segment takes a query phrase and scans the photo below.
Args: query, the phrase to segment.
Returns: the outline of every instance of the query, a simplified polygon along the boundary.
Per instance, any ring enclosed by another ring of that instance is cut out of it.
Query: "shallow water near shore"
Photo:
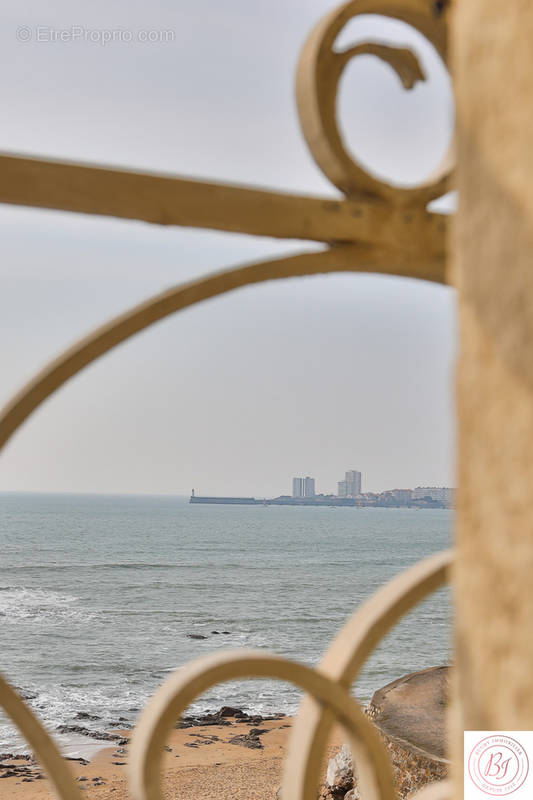
[[[2,494],[0,498],[0,628],[3,644],[0,671],[27,695],[29,704],[53,732],[60,724],[77,725],[96,732],[132,724],[148,698],[169,673],[187,661],[221,648],[262,648],[311,665],[316,664],[346,619],[368,596],[405,567],[450,545],[453,512],[439,509],[379,509],[190,505],[185,498],[149,497]],[[367,701],[374,690],[406,673],[449,661],[451,612],[448,590],[441,590],[402,621],[371,658],[353,693]],[[293,686],[269,681],[246,681],[219,685],[197,701],[192,711],[215,710],[228,703],[252,713],[295,712],[301,695]],[[0,752],[27,750],[5,717],[0,717]],[[66,748],[70,753],[79,752],[79,737]]]

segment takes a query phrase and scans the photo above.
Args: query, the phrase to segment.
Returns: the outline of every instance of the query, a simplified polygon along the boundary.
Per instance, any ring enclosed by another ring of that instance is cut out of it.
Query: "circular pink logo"
[[[529,768],[529,762],[525,751],[521,744],[516,740],[503,734],[495,734],[479,741],[471,751],[468,762],[468,768],[471,780],[477,787],[488,795],[499,796],[509,795],[522,786],[528,774]]]

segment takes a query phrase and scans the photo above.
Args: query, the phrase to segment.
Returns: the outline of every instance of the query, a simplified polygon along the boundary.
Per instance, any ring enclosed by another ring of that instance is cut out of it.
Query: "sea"
[[[27,703],[56,737],[67,756],[86,752],[92,737],[56,734],[60,725],[80,725],[94,732],[133,724],[149,697],[173,672],[188,661],[220,649],[250,648],[273,652],[315,666],[351,614],[384,583],[420,559],[450,546],[454,512],[442,509],[395,509],[209,505],[192,504],[180,497],[0,494],[0,672],[28,698]],[[451,662],[451,605],[448,588],[441,589],[403,619],[374,652],[352,690],[365,703],[376,689],[409,672]],[[191,713],[215,711],[224,705],[237,706],[250,713],[295,713],[302,695],[291,685],[273,681],[246,680],[217,686],[191,706]],[[29,752],[8,719],[0,714],[0,752]]]

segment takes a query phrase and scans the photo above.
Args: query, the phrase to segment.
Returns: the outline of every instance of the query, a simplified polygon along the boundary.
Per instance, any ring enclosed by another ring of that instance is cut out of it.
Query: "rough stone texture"
[[[461,336],[461,350],[458,380],[459,449],[458,494],[458,560],[455,572],[457,617],[456,630],[457,678],[452,753],[456,767],[455,796],[462,797],[462,735],[464,729],[533,729],[533,694],[530,687],[533,668],[533,638],[530,634],[533,615],[533,517],[530,498],[533,476],[533,163],[530,135],[533,129],[533,4],[527,0],[506,1],[464,0],[456,3],[453,18],[453,68],[456,93],[459,140],[458,184],[460,200],[454,238],[455,270],[459,287]]]
[[[392,741],[382,734],[382,738],[388,750],[392,762],[395,784],[400,800],[408,798],[410,794],[428,783],[446,778],[448,774],[448,764],[441,761],[424,757]],[[329,761],[327,774],[333,781],[332,785],[326,782],[322,788],[320,795],[320,800],[359,800],[360,796],[358,791],[356,778],[354,781],[353,767],[347,746],[345,744],[341,751]]]
[[[401,745],[407,743],[412,751],[416,750],[421,755],[446,760],[447,748],[446,714],[449,692],[448,688],[450,668],[446,666],[439,666],[409,674],[394,681],[375,692],[367,711],[381,731],[391,740]]]
[[[533,729],[533,694],[530,687],[533,668],[533,638],[530,634],[533,611],[533,517],[531,506],[533,475],[533,163],[530,135],[533,129],[533,4],[526,0],[509,3],[504,0],[463,0],[455,4],[453,27],[454,74],[459,134],[459,210],[454,233],[455,268],[460,300],[461,350],[458,378],[459,445],[458,504],[458,560],[455,572],[457,616],[456,632],[457,676],[453,755],[457,768],[456,796],[462,796],[462,733],[464,729]]]
[[[449,667],[442,666],[419,671],[402,677],[375,692],[369,705],[365,712],[378,728],[391,760],[398,797],[402,800],[424,785],[447,777],[449,764],[446,758],[446,712],[448,693]],[[322,800],[360,800],[350,749],[344,744],[340,751],[329,761],[324,785],[320,796]]]

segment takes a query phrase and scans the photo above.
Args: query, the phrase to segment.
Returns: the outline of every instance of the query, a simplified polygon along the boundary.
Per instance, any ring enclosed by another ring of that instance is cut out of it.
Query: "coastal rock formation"
[[[16,778],[23,782],[32,782],[36,780],[42,780],[44,777],[37,762],[30,756],[26,754],[20,754],[4,753],[0,755],[0,779],[9,778]]]
[[[234,708],[229,706],[224,706],[218,711],[213,713],[209,713],[193,716],[184,716],[174,725],[178,729],[202,726],[229,726],[233,724],[230,719],[240,722],[246,722],[252,725],[257,726],[266,720],[277,720],[286,717],[283,713],[274,714],[262,716],[260,715],[250,715],[238,708]]]
[[[447,777],[449,763],[446,757],[446,724],[445,715],[448,693],[449,667],[435,667],[404,676],[375,692],[365,712],[378,728],[391,760],[398,797],[402,800],[426,784]],[[346,744],[329,762],[325,782],[320,795],[321,800],[359,800],[359,793],[350,750]]]
[[[119,745],[124,745],[129,743],[129,739],[119,734],[105,732],[103,731],[91,730],[85,727],[77,725],[59,725],[56,729],[59,734],[70,734],[72,733],[89,737],[90,738],[103,741],[110,741],[115,742]]]

